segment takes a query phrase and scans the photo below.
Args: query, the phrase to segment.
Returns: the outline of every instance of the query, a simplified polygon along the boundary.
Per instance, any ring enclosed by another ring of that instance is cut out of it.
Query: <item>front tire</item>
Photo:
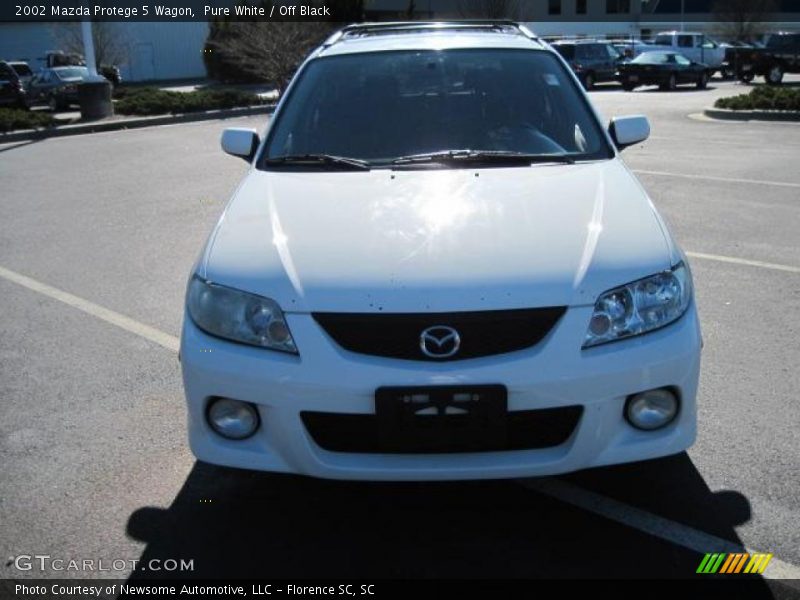
[[[743,73],[739,75],[739,81],[746,84],[750,84],[753,80],[754,78],[754,74],[750,72],[746,73]]]
[[[661,89],[667,91],[674,91],[677,87],[677,77],[675,73],[671,73],[668,80],[660,86]]]
[[[704,73],[701,73],[697,82],[697,88],[700,89],[706,89],[709,81],[709,76],[707,72],[702,72]]]
[[[585,90],[589,91],[593,89],[595,84],[594,77],[592,73],[587,73],[583,79],[583,85]]]
[[[784,74],[783,68],[779,65],[773,65],[768,71],[765,77],[766,82],[770,85],[780,85],[782,82]]]

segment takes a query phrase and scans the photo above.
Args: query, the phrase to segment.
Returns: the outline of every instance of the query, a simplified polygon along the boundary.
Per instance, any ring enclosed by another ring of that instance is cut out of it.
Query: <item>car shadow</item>
[[[3,147],[0,147],[0,153],[18,149],[27,146],[34,144],[42,140],[39,138],[32,138],[34,139],[27,140],[20,142],[16,143],[10,142],[6,142],[7,146]],[[0,144],[3,144],[2,138],[0,135]]]
[[[619,91],[623,90],[622,84],[611,82],[607,82],[605,83],[598,83],[593,86],[590,92],[608,92]]]
[[[170,508],[141,507],[130,516],[126,533],[146,544],[139,563],[145,570],[153,559],[193,560],[193,570],[182,573],[138,570],[131,573],[130,582],[161,578],[288,578],[611,578],[720,577],[694,574],[704,555],[568,504],[516,480],[442,483],[354,483],[232,470],[197,462]],[[629,467],[604,468],[554,480],[561,483],[601,492],[646,509],[666,490],[671,503],[690,513],[678,515],[729,541],[741,544],[733,527],[750,519],[748,500],[736,492],[712,493],[686,454]],[[759,583],[756,597],[773,598],[768,587]]]
[[[656,86],[649,86],[638,88],[636,88],[635,92],[648,93],[701,93],[715,90],[717,87],[710,84],[703,88],[698,88],[692,84],[687,84],[685,85],[681,85],[673,90],[663,90]]]

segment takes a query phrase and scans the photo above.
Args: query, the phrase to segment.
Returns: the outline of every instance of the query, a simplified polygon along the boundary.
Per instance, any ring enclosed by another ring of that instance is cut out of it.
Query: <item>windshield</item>
[[[68,68],[60,68],[55,71],[58,77],[63,80],[70,79],[82,79],[88,77],[88,69],[85,67],[72,67]]]
[[[397,158],[455,150],[519,153],[542,155],[567,155],[577,160],[601,159],[613,156],[597,121],[567,70],[551,53],[539,50],[460,49],[439,51],[420,50],[349,54],[312,60],[303,71],[272,126],[259,163],[262,169],[284,156],[328,155],[358,159],[375,166],[393,163]]]
[[[14,70],[19,76],[24,77],[32,75],[32,71],[27,64],[10,64]]]
[[[663,64],[667,62],[669,55],[664,53],[654,52],[646,52],[648,53],[643,53],[631,61],[631,63],[636,64]]]
[[[671,35],[657,35],[652,43],[655,45],[667,46],[671,46],[673,41]]]

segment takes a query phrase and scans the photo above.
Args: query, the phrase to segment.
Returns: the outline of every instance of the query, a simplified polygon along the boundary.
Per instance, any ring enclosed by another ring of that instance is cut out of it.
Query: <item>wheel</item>
[[[50,111],[55,112],[59,109],[59,104],[57,99],[54,95],[50,95],[48,99],[48,106],[50,110]]]
[[[584,88],[588,91],[593,89],[595,82],[594,77],[592,73],[588,73],[583,77],[583,82]]]
[[[744,83],[748,84],[752,82],[754,78],[754,74],[751,72],[747,72],[749,73],[743,73],[739,75],[739,80],[743,83]]]
[[[783,68],[779,65],[773,65],[769,70],[765,76],[766,82],[771,85],[777,85],[781,84],[784,74]]]
[[[677,87],[677,78],[675,73],[671,73],[668,80],[664,83],[659,86],[661,90],[674,91]]]
[[[708,86],[709,76],[707,72],[702,72],[697,82],[697,88],[700,89],[704,89]]]
[[[634,90],[636,86],[628,83],[624,83],[623,86],[624,91],[629,92],[633,91]]]

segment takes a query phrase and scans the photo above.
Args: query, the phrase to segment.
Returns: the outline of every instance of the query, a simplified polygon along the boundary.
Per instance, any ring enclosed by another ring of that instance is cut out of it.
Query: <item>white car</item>
[[[443,480],[539,476],[676,454],[694,443],[701,339],[688,263],[642,187],[621,159],[618,151],[649,136],[648,120],[639,116],[614,119],[606,131],[565,61],[523,27],[506,23],[465,23],[360,25],[347,27],[311,54],[299,70],[271,120],[263,141],[253,130],[229,129],[222,136],[223,150],[246,159],[251,166],[202,250],[188,285],[181,351],[191,447],[198,460],[232,467],[353,480]]]

